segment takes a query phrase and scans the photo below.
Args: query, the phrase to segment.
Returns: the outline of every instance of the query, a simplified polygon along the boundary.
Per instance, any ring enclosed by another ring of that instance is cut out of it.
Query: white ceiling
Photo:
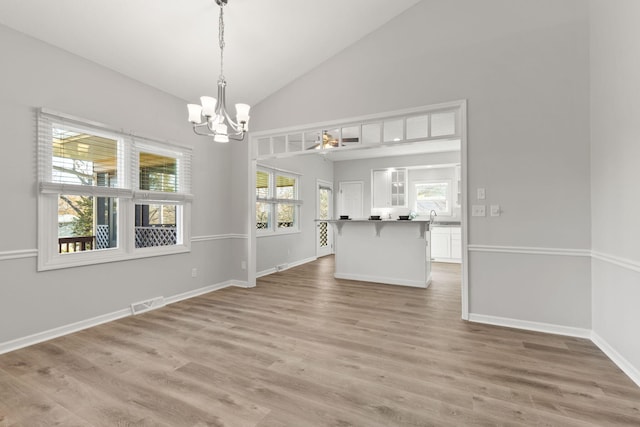
[[[216,95],[216,84],[219,71],[218,20],[219,7],[211,0],[1,0],[0,5],[0,23],[186,100],[196,102],[201,94]],[[244,102],[254,105],[403,12],[420,0],[231,0],[224,9],[226,46],[224,71],[228,82],[228,103]]]

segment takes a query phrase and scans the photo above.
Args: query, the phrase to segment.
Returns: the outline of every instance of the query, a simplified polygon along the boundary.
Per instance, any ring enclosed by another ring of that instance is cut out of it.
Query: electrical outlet
[[[242,260],[244,261],[241,261],[241,268],[242,270],[246,270],[247,269],[247,265],[246,261]]]
[[[501,212],[500,205],[491,205],[490,208],[490,215],[493,216],[500,216]]]
[[[197,268],[193,267],[191,271],[191,275],[193,278],[197,277]]]
[[[484,205],[473,205],[472,208],[472,216],[477,217],[482,217],[486,216],[486,206]]]

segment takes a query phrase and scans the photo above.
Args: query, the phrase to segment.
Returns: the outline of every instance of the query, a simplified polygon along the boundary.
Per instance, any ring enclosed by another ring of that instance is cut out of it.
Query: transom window
[[[133,137],[73,118],[42,111],[38,117],[39,172],[39,269],[44,270],[184,251],[190,248],[187,219],[192,197],[190,193],[190,150],[145,138]]]
[[[291,232],[299,231],[299,212],[302,201],[298,199],[299,175],[294,173],[280,171],[260,166],[256,174],[256,227],[260,234]]]
[[[360,121],[344,123],[337,127],[321,128],[300,128],[288,133],[283,133],[260,137],[256,140],[257,158],[267,158],[295,152],[301,153],[313,150],[337,150],[362,146],[389,145],[411,142],[460,139],[460,116],[457,105],[434,109],[422,108],[397,113],[386,116],[379,116],[364,118]]]

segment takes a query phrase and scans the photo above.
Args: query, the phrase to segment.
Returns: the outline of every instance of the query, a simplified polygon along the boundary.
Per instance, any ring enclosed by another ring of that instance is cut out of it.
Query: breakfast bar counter
[[[328,221],[335,229],[335,278],[427,288],[431,281],[430,242],[429,221],[403,220],[332,220]]]

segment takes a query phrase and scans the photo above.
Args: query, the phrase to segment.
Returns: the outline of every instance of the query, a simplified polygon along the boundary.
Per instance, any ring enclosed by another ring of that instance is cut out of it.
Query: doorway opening
[[[333,254],[334,245],[333,240],[333,233],[328,221],[333,219],[333,184],[327,181],[317,180],[316,216],[317,220],[316,223],[317,232],[316,239],[316,255],[318,258]]]
[[[255,194],[254,184],[257,161],[294,165],[301,174],[302,188],[307,178],[315,183],[320,178],[336,183],[337,191],[332,191],[334,206],[331,215],[349,215],[338,211],[344,208],[356,212],[355,216],[366,219],[376,209],[384,209],[372,202],[374,169],[398,166],[408,169],[454,162],[459,174],[448,186],[430,183],[431,177],[425,177],[420,185],[422,204],[443,203],[434,196],[426,193],[454,187],[459,217],[453,219],[460,231],[453,236],[459,243],[459,257],[461,280],[461,317],[468,321],[469,311],[468,293],[467,180],[467,155],[466,100],[452,102],[336,121],[258,132],[251,135],[251,148],[249,152],[249,176],[250,194]],[[319,216],[318,207],[320,203],[319,186],[312,184],[313,195],[301,197],[301,220],[310,222],[311,233],[304,236],[304,223],[300,235],[294,237],[298,243],[310,244],[312,253],[317,256],[328,251],[328,243],[321,238],[322,231],[316,222],[323,222]],[[262,255],[256,250],[255,210],[249,213],[248,282],[250,286],[256,283],[256,260]],[[412,214],[413,204],[408,195],[402,197],[390,190],[390,207],[384,211],[384,218]],[[348,172],[341,175],[337,172],[338,165],[353,161],[368,162],[377,159],[395,159],[396,164],[369,166],[369,176],[353,176],[352,172],[358,168],[346,168]],[[359,201],[350,185],[360,180],[363,195]],[[312,260],[300,255],[292,257],[292,266]],[[445,221],[442,214],[438,220],[441,226],[452,226]],[[376,199],[385,200],[382,192],[376,192]],[[434,159],[424,163],[425,156],[430,156]],[[255,207],[255,200],[250,197],[250,206]],[[271,239],[272,246],[277,248],[275,239]],[[323,176],[314,175],[320,169]],[[407,193],[410,183],[405,182]],[[332,233],[329,225],[327,235]]]

